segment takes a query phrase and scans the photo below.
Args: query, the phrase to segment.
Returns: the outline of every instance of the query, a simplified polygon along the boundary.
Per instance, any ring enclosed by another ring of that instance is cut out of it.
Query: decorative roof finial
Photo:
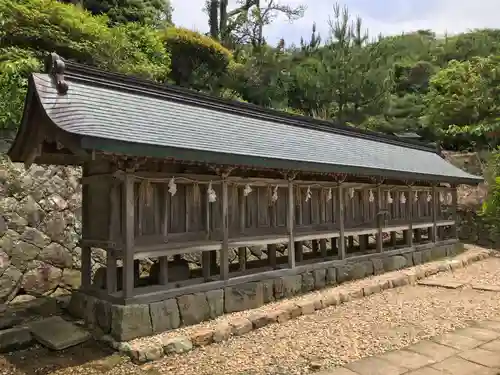
[[[59,94],[66,94],[69,88],[68,83],[64,80],[65,64],[64,60],[57,54],[53,52],[47,58],[45,64],[45,69],[47,73],[51,75],[54,82],[57,90]]]

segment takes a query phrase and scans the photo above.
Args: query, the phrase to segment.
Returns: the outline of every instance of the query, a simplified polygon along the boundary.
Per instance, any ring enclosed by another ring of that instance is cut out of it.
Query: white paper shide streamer
[[[273,190],[273,193],[271,199],[274,204],[278,199],[278,187],[277,184]]]
[[[208,196],[208,200],[211,204],[212,203],[216,202],[217,198],[216,193],[212,186],[212,182],[210,182],[208,186],[207,192]]]
[[[393,203],[393,199],[389,190],[387,193],[387,202],[388,204],[392,204]]]
[[[400,202],[401,204],[405,204],[406,202],[406,197],[404,193],[402,192],[400,196]]]
[[[327,201],[331,201],[333,197],[332,194],[332,188],[329,188],[328,190],[327,197]]]
[[[176,185],[174,177],[173,177],[169,180],[168,187],[168,191],[173,197],[176,194],[177,190],[177,185]]]
[[[306,195],[305,202],[308,202],[312,197],[312,193],[310,188],[309,186],[306,192]]]
[[[369,202],[373,203],[375,199],[374,196],[373,192],[370,188],[369,193]]]
[[[246,184],[244,189],[243,192],[245,197],[246,197],[253,191],[250,185],[248,184]]]
[[[350,188],[349,191],[349,196],[352,200],[353,199],[355,194],[355,190],[354,188]]]

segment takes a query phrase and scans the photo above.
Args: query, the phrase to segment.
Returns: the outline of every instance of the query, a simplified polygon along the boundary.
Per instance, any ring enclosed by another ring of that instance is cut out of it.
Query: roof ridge
[[[49,57],[51,64],[46,64],[46,72],[52,75],[57,85],[61,85],[61,82],[65,83],[65,77],[74,80],[102,85],[120,90],[125,90],[147,95],[159,96],[165,99],[192,105],[201,106],[217,111],[235,113],[241,116],[256,118],[283,123],[287,125],[371,140],[376,142],[387,143],[407,148],[417,149],[428,152],[439,153],[438,150],[422,142],[408,139],[402,139],[396,136],[353,127],[326,120],[316,119],[309,116],[291,114],[283,111],[263,107],[250,103],[245,103],[217,97],[204,93],[169,84],[162,84],[149,80],[139,78],[120,73],[110,72],[83,64],[64,59],[53,52]],[[63,85],[64,89],[60,94],[65,94],[68,87]],[[64,68],[62,73],[60,63],[64,62]]]

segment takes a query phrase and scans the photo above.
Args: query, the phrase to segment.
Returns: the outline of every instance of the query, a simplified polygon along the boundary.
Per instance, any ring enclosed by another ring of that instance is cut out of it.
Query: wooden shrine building
[[[444,160],[434,148],[413,141],[221,99],[167,85],[162,85],[71,63],[52,53],[46,74],[31,74],[22,123],[8,156],[15,162],[81,166],[83,171],[82,232],[82,292],[121,305],[148,303],[186,294],[272,278],[396,251],[412,251],[418,244],[456,241],[457,184],[479,184],[482,178],[468,174]],[[96,247],[107,252],[107,266],[92,275],[91,253]]]

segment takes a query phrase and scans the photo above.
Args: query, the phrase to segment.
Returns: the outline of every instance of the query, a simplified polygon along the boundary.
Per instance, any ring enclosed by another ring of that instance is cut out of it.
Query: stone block
[[[351,264],[349,268],[351,269],[349,270],[350,276],[350,280],[356,280],[364,278],[368,276],[373,275],[374,271],[373,263],[370,261],[364,261],[362,262],[358,262]]]
[[[181,319],[183,324],[187,326],[196,324],[201,322],[210,318],[210,311],[208,303],[206,293],[196,293],[194,294],[190,294],[177,297],[177,302]]]
[[[379,275],[384,273],[385,272],[384,269],[383,259],[379,258],[373,258],[372,261],[374,273],[374,275]]]
[[[96,300],[94,307],[95,319],[97,326],[101,329],[104,334],[108,334],[111,330],[111,318],[112,320],[111,311],[111,305],[109,302],[101,300]]]
[[[288,298],[300,294],[302,290],[302,275],[291,275],[289,276],[285,276],[275,279],[274,286],[274,290],[276,299]]]
[[[314,285],[315,289],[321,289],[325,287],[326,285],[326,269],[318,269],[313,271]]]
[[[263,284],[259,282],[253,282],[225,288],[225,297],[224,301],[225,307],[225,312],[228,313],[258,308],[264,304],[263,288]]]
[[[422,257],[422,253],[417,251],[412,253],[413,260],[413,264],[415,265],[419,265],[423,263]]]
[[[346,265],[337,266],[336,269],[337,283],[340,284],[344,282],[350,281],[352,276],[350,270],[351,266],[346,264]]]
[[[401,255],[405,258],[405,267],[410,267],[414,265],[413,258],[413,254],[411,253],[406,253]]]
[[[175,336],[177,337],[167,338],[163,339],[162,343],[163,350],[166,355],[173,354],[179,354],[188,352],[193,349],[193,345],[191,341],[188,337],[184,336]]]
[[[26,348],[32,345],[33,339],[29,327],[17,327],[3,330],[0,330],[0,353],[3,353]]]
[[[335,267],[331,267],[327,269],[326,270],[326,284],[329,285],[336,285],[337,283],[337,270]]]
[[[209,311],[209,318],[214,319],[224,314],[224,290],[219,289],[217,290],[206,291],[206,297],[208,305]]]
[[[431,249],[426,249],[422,251],[421,250],[422,263],[427,263],[432,261],[433,260],[432,256],[432,252]]]
[[[58,316],[44,319],[30,324],[30,328],[32,335],[38,342],[52,350],[62,350],[82,343],[90,339],[91,337],[90,333]]]
[[[312,272],[306,272],[301,275],[302,277],[302,292],[305,293],[312,291],[315,289],[315,281]]]
[[[127,305],[123,306],[119,305],[111,305],[112,324],[111,325],[111,334],[117,341],[128,341],[140,337],[152,335],[153,331],[151,322],[149,305],[142,304],[140,305]]]
[[[396,275],[392,278],[390,280],[393,288],[405,286],[409,284],[409,280],[407,275],[401,274],[403,275]]]
[[[431,256],[433,260],[437,260],[446,257],[446,247],[442,246],[436,246],[431,249]]]
[[[181,323],[180,315],[178,305],[176,299],[170,299],[162,301],[156,302],[149,305],[153,333],[159,333],[170,330],[175,329],[179,327]]]
[[[394,255],[396,256],[391,256],[386,258],[385,257],[383,261],[384,265],[384,269],[386,272],[390,272],[402,269],[406,267],[406,258],[400,255]]]
[[[263,293],[264,303],[265,304],[275,301],[274,290],[275,279],[270,279],[268,280],[261,281],[263,289]]]

